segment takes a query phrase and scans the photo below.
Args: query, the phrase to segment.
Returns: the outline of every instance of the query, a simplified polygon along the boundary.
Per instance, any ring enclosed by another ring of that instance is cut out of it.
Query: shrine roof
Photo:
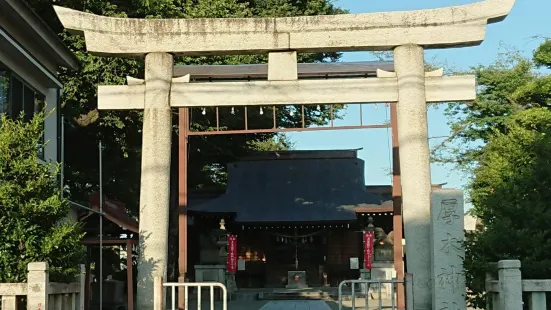
[[[260,222],[303,222],[348,221],[356,220],[356,210],[368,208],[374,210],[387,208],[393,204],[389,196],[370,193],[366,190],[364,174],[364,161],[355,157],[347,156],[337,156],[333,157],[319,156],[306,157],[304,152],[299,156],[277,156],[265,159],[259,158],[233,163],[228,165],[228,185],[225,193],[220,197],[187,207],[190,212],[235,214],[235,221],[243,223]]]

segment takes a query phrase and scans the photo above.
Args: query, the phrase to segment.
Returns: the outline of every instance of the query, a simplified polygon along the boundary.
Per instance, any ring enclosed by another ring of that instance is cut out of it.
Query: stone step
[[[330,294],[325,292],[313,292],[311,293],[263,293],[259,294],[259,299],[262,300],[320,300],[331,299]]]

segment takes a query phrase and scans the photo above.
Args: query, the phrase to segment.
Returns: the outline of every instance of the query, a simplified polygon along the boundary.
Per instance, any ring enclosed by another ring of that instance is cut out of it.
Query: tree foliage
[[[63,113],[67,117],[66,140],[66,173],[65,180],[68,185],[72,199],[86,200],[88,193],[98,188],[98,157],[97,146],[100,139],[105,146],[104,157],[104,192],[125,202],[136,212],[138,206],[141,150],[141,112],[127,111],[97,111],[96,86],[109,84],[124,85],[127,76],[144,77],[144,60],[93,56],[86,52],[84,38],[65,33],[63,37],[81,63],[81,69],[75,72],[64,70],[60,72],[64,86],[63,101]],[[253,1],[231,0],[135,0],[131,1],[87,0],[55,0],[54,4],[106,16],[142,18],[198,18],[291,16],[308,15],[339,14],[346,12],[332,5],[331,0],[259,0]],[[258,145],[282,146],[269,141],[279,141],[281,135],[273,133],[195,137],[189,138],[189,183],[191,188],[219,186],[223,184],[226,164],[256,150]],[[196,64],[243,64],[266,63],[267,55],[240,55],[232,56],[177,57],[176,63],[184,65]],[[297,113],[289,113],[293,107],[277,109],[276,115],[279,127],[295,127],[302,120],[301,109],[296,109]],[[262,115],[255,109],[249,109],[249,128],[272,128],[271,110],[265,106],[266,112]],[[329,109],[314,109],[306,109],[305,118],[307,126],[327,124],[329,117]],[[192,130],[211,130],[215,125],[211,111],[204,117],[199,111],[192,111]],[[228,127],[239,128],[244,123],[243,110],[237,109],[233,115],[229,109],[220,109],[221,117]],[[341,56],[337,53],[319,53],[315,54],[299,54],[299,62],[311,62],[334,61]],[[47,7],[51,0],[28,0],[33,8]],[[175,135],[173,141],[177,141],[177,116],[174,110]],[[177,143],[173,143],[173,158],[177,159]],[[173,171],[178,161],[173,160]],[[54,15],[50,23],[55,24]],[[218,173],[222,169],[222,178]]]
[[[551,67],[551,41],[545,41],[535,52],[532,59],[523,58],[516,52],[504,54],[498,61],[489,66],[477,66],[474,71],[478,79],[478,95],[476,101],[469,105],[451,105],[447,112],[457,133],[445,150],[448,156],[445,160],[454,163],[470,172],[472,179],[467,186],[473,206],[471,213],[482,220],[483,228],[467,234],[465,266],[471,301],[477,307],[484,308],[485,273],[495,271],[495,262],[504,259],[520,259],[523,277],[535,279],[551,278],[551,260],[548,255],[551,250],[551,233],[547,224],[551,218],[551,209],[548,204],[551,191],[551,163],[548,155],[551,150],[551,96],[551,76],[537,69]]]
[[[550,97],[551,77],[547,75],[542,75],[537,69],[549,67],[551,63],[549,51],[551,47],[551,41],[545,41],[536,51],[532,60],[522,56],[518,51],[510,50],[500,53],[499,58],[493,63],[487,66],[480,65],[472,69],[477,79],[478,87],[477,99],[472,103],[468,104],[458,103],[450,104],[446,111],[453,134],[451,139],[433,151],[434,158],[439,162],[456,164],[460,168],[470,171],[474,168],[485,144],[496,130],[504,132],[504,123],[513,113],[535,107],[549,107],[551,103]]]
[[[12,120],[0,115],[0,277],[0,282],[22,282],[26,280],[28,262],[49,262],[52,280],[68,281],[80,271],[78,265],[82,260],[83,249],[80,243],[81,235],[78,224],[66,221],[69,211],[68,202],[61,198],[59,185],[57,181],[58,171],[56,164],[40,163],[39,156],[43,135],[44,113],[39,113],[29,122],[23,122],[23,118]]]
[[[479,163],[474,173],[475,177],[470,187],[471,196],[474,207],[473,213],[482,219],[484,229],[468,235],[467,252],[465,263],[469,278],[469,286],[473,291],[473,300],[480,305],[484,285],[485,273],[491,269],[491,264],[503,259],[520,259],[523,277],[529,279],[544,279],[551,278],[551,231],[548,227],[551,220],[551,208],[548,203],[551,199],[551,163],[549,157],[551,150],[551,112],[546,108],[534,108],[516,113],[503,123],[504,133],[496,131],[490,138],[479,159]]]

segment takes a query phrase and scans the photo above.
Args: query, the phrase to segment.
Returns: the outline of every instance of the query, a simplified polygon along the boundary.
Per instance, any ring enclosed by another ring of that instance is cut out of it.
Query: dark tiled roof
[[[231,164],[228,168],[228,186],[225,194],[217,198],[198,204],[189,206],[190,212],[227,213],[232,213],[236,215],[235,221],[244,223],[249,222],[293,222],[350,221],[356,219],[355,208],[378,208],[391,206],[393,202],[386,197],[366,192],[364,176],[364,162],[357,158],[317,158],[315,159],[299,159],[261,160],[247,161]]]

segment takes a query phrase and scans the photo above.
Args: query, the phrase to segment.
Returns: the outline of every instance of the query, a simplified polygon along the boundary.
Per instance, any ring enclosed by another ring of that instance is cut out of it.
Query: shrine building
[[[188,263],[192,280],[217,280],[215,275],[208,276],[202,271],[215,269],[226,264],[225,248],[216,243],[220,234],[237,235],[238,268],[235,277],[237,288],[281,288],[290,286],[288,275],[290,271],[301,271],[306,279],[306,285],[310,287],[337,286],[341,280],[359,278],[364,261],[362,232],[371,227],[375,232],[373,269],[381,268],[378,277],[390,278],[394,269],[392,237],[393,225],[392,186],[365,186],[364,161],[357,157],[357,150],[331,150],[327,151],[281,151],[263,152],[228,165],[227,187],[224,192],[190,192],[188,212]]]

